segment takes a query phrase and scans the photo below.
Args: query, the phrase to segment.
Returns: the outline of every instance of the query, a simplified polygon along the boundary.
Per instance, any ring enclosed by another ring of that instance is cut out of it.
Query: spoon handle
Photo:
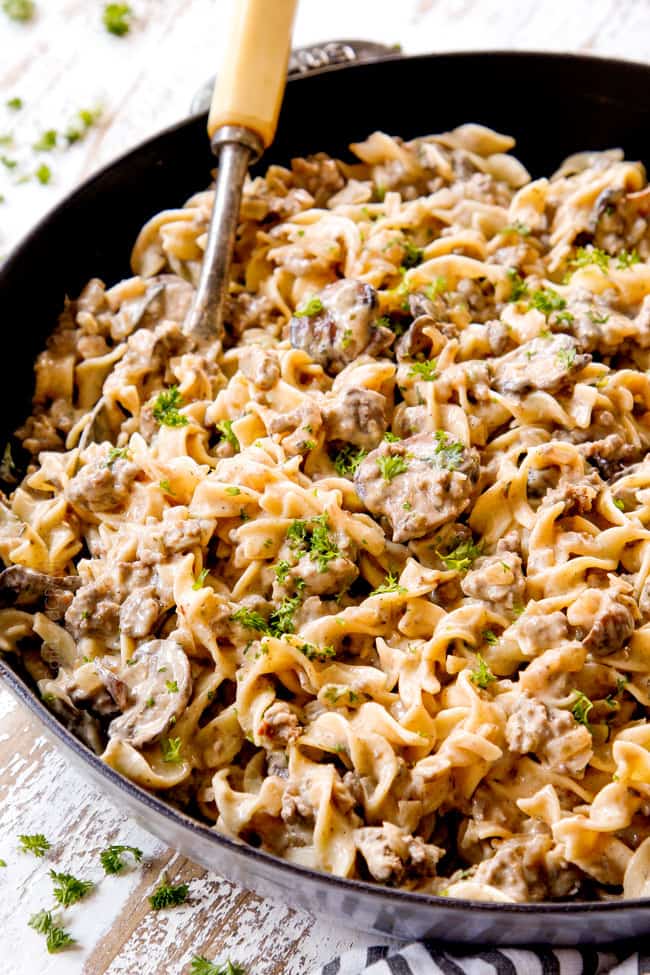
[[[291,43],[292,26],[298,0],[237,0],[234,7],[225,59],[215,85],[208,121],[208,133],[212,139],[218,127],[227,126],[241,126],[256,133],[266,149],[273,140],[285,86]]]

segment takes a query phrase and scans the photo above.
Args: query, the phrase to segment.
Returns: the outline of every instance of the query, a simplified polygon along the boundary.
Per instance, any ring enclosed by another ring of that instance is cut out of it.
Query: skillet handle
[[[285,86],[291,42],[291,32],[298,0],[236,0],[224,64],[215,85],[208,121],[208,134],[212,140],[217,129],[226,126],[238,126],[253,131],[267,148],[273,139]]]

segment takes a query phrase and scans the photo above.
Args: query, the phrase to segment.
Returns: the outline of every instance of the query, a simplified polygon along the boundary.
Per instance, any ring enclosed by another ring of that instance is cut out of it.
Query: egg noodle
[[[3,477],[15,488],[0,509],[1,648],[21,660],[50,708],[119,772],[222,831],[305,867],[446,896],[507,902],[650,894],[650,461],[650,192],[643,167],[616,150],[575,154],[550,178],[533,179],[509,152],[515,140],[472,123],[442,135],[405,141],[377,132],[353,148],[353,164],[318,154],[248,181],[243,200],[224,335],[203,347],[182,332],[200,270],[212,200],[209,190],[149,220],[134,244],[131,278],[108,288],[95,279],[66,308],[37,365],[33,414],[17,434],[28,460],[19,478],[7,453]]]

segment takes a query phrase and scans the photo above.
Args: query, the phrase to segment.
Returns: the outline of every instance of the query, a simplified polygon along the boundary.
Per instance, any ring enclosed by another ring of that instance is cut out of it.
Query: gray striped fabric
[[[433,943],[410,943],[397,948],[379,947],[351,951],[331,961],[312,975],[650,975],[650,954],[638,951],[630,952],[630,948],[610,951],[586,947],[582,949],[557,949],[525,950],[516,948],[486,949],[470,953],[466,950],[450,950]]]

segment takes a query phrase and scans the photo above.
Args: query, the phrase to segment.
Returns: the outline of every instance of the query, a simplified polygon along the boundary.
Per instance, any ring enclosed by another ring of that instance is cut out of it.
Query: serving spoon
[[[249,165],[257,161],[273,140],[285,87],[291,42],[291,31],[298,0],[235,0],[224,64],[216,80],[208,120],[208,133],[213,151],[219,158],[212,211],[204,257],[195,300],[183,330],[197,342],[218,338],[222,333],[223,314],[243,186]]]

